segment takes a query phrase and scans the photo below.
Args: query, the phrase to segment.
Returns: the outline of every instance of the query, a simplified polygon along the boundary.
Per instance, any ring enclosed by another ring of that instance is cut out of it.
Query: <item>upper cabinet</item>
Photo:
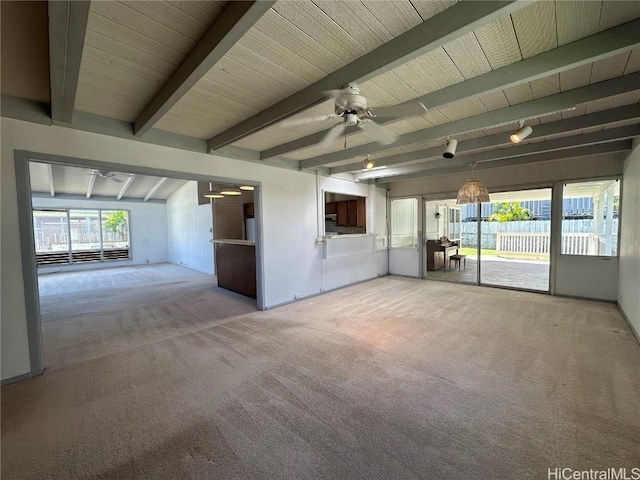
[[[335,206],[336,220],[337,226],[342,226],[347,227],[351,226],[356,227],[366,228],[366,197],[358,197],[357,199],[331,202]],[[325,211],[327,215],[331,213],[329,205],[331,204],[327,202]]]

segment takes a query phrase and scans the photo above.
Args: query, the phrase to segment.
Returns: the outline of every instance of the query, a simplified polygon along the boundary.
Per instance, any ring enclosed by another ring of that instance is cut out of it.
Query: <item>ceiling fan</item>
[[[94,169],[91,174],[92,175],[103,178],[109,179],[117,183],[122,183],[122,179],[119,178],[119,174],[114,173],[109,171],[103,170]],[[125,174],[121,174],[125,176],[129,176],[131,175]]]
[[[357,84],[351,82],[341,89],[324,92],[327,97],[335,100],[334,114],[328,115],[318,115],[292,119],[286,119],[279,123],[281,127],[292,127],[341,117],[341,122],[333,126],[318,144],[322,146],[328,146],[338,138],[349,126],[357,126],[364,131],[377,142],[384,145],[390,144],[397,140],[397,135],[388,128],[374,121],[375,117],[398,118],[424,115],[427,111],[426,107],[420,102],[406,102],[398,105],[377,107],[368,107],[366,98],[361,95]]]

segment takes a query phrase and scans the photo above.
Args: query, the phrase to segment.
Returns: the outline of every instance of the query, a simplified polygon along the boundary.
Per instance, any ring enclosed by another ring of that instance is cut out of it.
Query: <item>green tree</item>
[[[124,228],[127,224],[127,211],[110,211],[107,215],[105,223],[105,226],[110,229],[116,234],[123,234]]]
[[[520,202],[504,202],[504,203],[495,203],[495,213],[489,216],[489,221],[497,221],[502,222],[524,220],[530,220],[532,216],[529,210],[521,206]]]

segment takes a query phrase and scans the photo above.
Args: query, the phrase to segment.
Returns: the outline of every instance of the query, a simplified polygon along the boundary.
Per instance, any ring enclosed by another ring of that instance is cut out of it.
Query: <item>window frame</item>
[[[39,263],[38,254],[42,257],[53,252],[39,252],[35,249],[37,267],[42,267],[60,265],[76,265],[86,263],[124,261],[129,261],[133,259],[131,235],[131,212],[129,209],[115,208],[86,208],[64,207],[33,207],[31,216],[33,225],[36,212],[57,212],[64,213],[66,217],[67,252],[67,258],[65,262],[57,261],[54,263]],[[100,243],[99,249],[74,249],[71,231],[71,212],[84,212],[97,212],[99,229]],[[103,220],[103,212],[124,211],[126,215],[127,248],[105,248],[104,243]],[[99,252],[99,258],[79,259],[74,259],[74,253],[79,254],[87,253],[89,252]],[[105,252],[115,252],[127,250],[127,257],[120,256],[114,257],[110,255],[105,256]],[[58,253],[63,253],[63,250]]]
[[[621,226],[623,203],[623,177],[619,175],[614,176],[596,177],[580,179],[565,180],[561,182],[562,189],[561,190],[560,205],[559,209],[561,214],[559,227],[559,256],[566,257],[573,257],[614,259],[618,259],[620,254],[620,245],[622,224]],[[563,253],[563,232],[564,212],[563,213],[565,187],[571,184],[590,183],[594,182],[609,181],[618,181],[619,189],[618,197],[619,201],[617,212],[618,221],[615,248],[615,254],[607,255],[601,254],[593,255],[574,253]]]

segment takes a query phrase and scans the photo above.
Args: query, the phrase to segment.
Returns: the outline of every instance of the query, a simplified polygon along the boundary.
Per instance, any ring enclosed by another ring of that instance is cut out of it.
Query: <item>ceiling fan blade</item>
[[[346,89],[337,89],[333,90],[330,90],[322,92],[322,93],[327,99],[331,99],[335,98],[344,93],[346,93]]]
[[[426,107],[421,102],[406,102],[401,104],[396,105],[371,108],[371,112],[377,117],[394,118],[398,118],[424,115],[427,111]]]
[[[279,126],[284,128],[293,127],[299,126],[312,123],[324,121],[330,119],[337,117],[334,113],[330,115],[316,115],[300,118],[285,119],[279,123]]]
[[[368,119],[362,121],[357,124],[363,130],[377,142],[384,145],[388,145],[396,141],[398,137],[388,128],[376,123],[372,120]]]
[[[345,127],[343,123],[339,123],[330,129],[327,133],[323,138],[319,144],[319,146],[326,147],[330,146],[343,132]]]

